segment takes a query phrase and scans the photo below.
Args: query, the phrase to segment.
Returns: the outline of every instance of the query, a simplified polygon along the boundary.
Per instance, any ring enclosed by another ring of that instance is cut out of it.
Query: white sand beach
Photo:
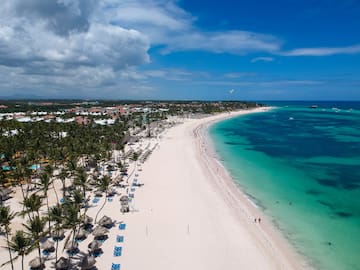
[[[207,142],[205,129],[211,122],[231,116],[248,113],[247,111],[225,114],[200,119],[185,120],[185,123],[169,130],[162,139],[159,147],[145,164],[139,178],[146,186],[136,191],[134,205],[138,212],[133,213],[127,220],[126,240],[124,246],[123,257],[121,261],[123,269],[226,269],[305,269],[305,264],[260,212],[238,189],[233,183],[222,166],[215,160],[211,145]],[[262,224],[254,223],[254,217],[262,217]]]
[[[146,162],[140,166],[139,162],[130,164],[129,185],[136,179],[144,186],[134,188],[134,198],[130,204],[131,212],[124,214],[120,212],[119,197],[125,193],[125,189],[121,189],[112,201],[106,203],[99,216],[107,215],[118,223],[109,231],[109,237],[102,246],[103,254],[95,260],[97,269],[111,269],[113,263],[121,265],[121,270],[159,270],[194,269],[198,270],[241,269],[309,269],[306,263],[274,228],[261,213],[234,184],[226,171],[217,160],[209,140],[206,135],[206,129],[210,123],[228,117],[253,112],[255,110],[229,113],[198,119],[182,119],[183,123],[177,125],[167,130],[158,137],[145,142],[155,148]],[[99,202],[87,211],[87,215],[94,217],[106,198],[102,197]],[[87,254],[87,246],[94,238],[90,235],[78,245],[80,250]],[[3,262],[8,260],[7,249],[1,249],[0,254]],[[122,246],[121,256],[114,256],[114,246]],[[34,251],[25,258],[25,265],[38,254]],[[60,241],[59,257],[67,255],[63,250],[64,241]],[[46,268],[53,268],[54,260],[46,260]],[[126,224],[125,230],[119,230],[118,225],[119,221]],[[117,235],[124,236],[124,241],[120,243],[116,242]],[[261,223],[254,223],[254,217],[261,217]],[[16,269],[20,269],[20,259],[14,263]],[[11,269],[9,264],[2,269]],[[57,194],[61,194],[59,184]],[[50,192],[54,203],[54,194]],[[265,110],[261,108],[255,111]],[[16,207],[19,211],[21,206]]]

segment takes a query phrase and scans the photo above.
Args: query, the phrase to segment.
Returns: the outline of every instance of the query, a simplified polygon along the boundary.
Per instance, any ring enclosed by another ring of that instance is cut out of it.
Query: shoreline
[[[235,112],[231,115],[225,115],[214,118],[196,128],[194,134],[199,154],[199,157],[203,164],[204,171],[212,169],[208,174],[210,183],[220,191],[221,195],[233,212],[239,223],[249,225],[252,234],[265,250],[278,258],[278,269],[314,269],[303,255],[296,249],[279,228],[272,222],[270,217],[266,215],[260,207],[242,190],[240,185],[236,183],[221,160],[221,158],[216,152],[214,144],[209,133],[209,129],[216,123],[245,114],[252,113],[265,112],[273,109],[273,107],[263,107],[265,108],[254,109],[248,112],[244,111]],[[261,217],[261,225],[254,222],[254,219]]]
[[[144,188],[136,191],[135,204],[138,211],[131,214],[126,221],[128,228],[126,235],[127,241],[121,266],[128,270],[145,269],[175,270],[186,269],[267,269],[272,270],[287,269],[312,269],[265,216],[237,186],[212,150],[210,138],[206,136],[207,128],[216,121],[221,121],[227,118],[269,109],[259,108],[258,109],[219,114],[200,119],[184,119],[184,123],[167,130],[161,139],[158,147],[144,164],[138,179],[145,184]],[[254,223],[254,217],[261,217],[261,223]]]
[[[229,269],[267,269],[271,270],[286,269],[308,269],[303,261],[267,220],[263,214],[239,188],[217,157],[207,132],[209,126],[230,117],[266,110],[266,108],[253,109],[214,115],[199,119],[177,119],[178,124],[164,131],[157,138],[149,138],[129,148],[151,146],[152,153],[145,162],[129,162],[131,173],[126,181],[134,196],[130,204],[130,213],[121,213],[119,197],[128,193],[127,189],[116,187],[117,193],[111,201],[104,197],[100,198],[97,203],[93,203],[94,191],[86,192],[92,203],[86,214],[94,218],[101,208],[99,218],[104,215],[111,217],[117,225],[110,229],[107,240],[102,245],[103,254],[96,258],[96,268],[101,269],[111,269],[112,263],[121,263],[121,269],[130,270],[144,269],[153,270],[163,270],[204,269],[208,270]],[[55,189],[61,198],[61,183],[57,178],[54,187],[48,194],[50,205],[57,203]],[[13,199],[8,201],[16,212],[21,210],[21,193],[18,188]],[[93,237],[89,234],[86,239],[78,244],[83,255]],[[122,246],[122,256],[113,257],[114,246]],[[22,220],[17,216],[12,225],[12,229],[21,228]],[[54,253],[45,258],[45,266],[53,266]],[[64,248],[65,241],[59,241],[59,256],[66,256]],[[25,257],[25,264],[37,256],[35,250]],[[126,230],[118,230],[118,223],[126,223]],[[0,255],[7,259],[7,249],[0,249]],[[261,224],[254,223],[254,217],[261,217]],[[136,178],[141,187],[132,188]],[[121,172],[116,170],[111,177],[116,178]],[[123,243],[116,242],[119,235],[123,236]],[[19,259],[14,265],[19,267]],[[47,209],[43,205],[42,211]],[[271,229],[269,235],[267,227]],[[9,265],[3,269],[10,269]]]

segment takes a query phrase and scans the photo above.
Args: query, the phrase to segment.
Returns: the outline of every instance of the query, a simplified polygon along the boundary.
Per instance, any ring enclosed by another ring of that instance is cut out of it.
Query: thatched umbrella
[[[7,195],[12,193],[12,190],[8,188],[2,188],[0,191],[2,194]]]
[[[129,212],[130,208],[129,210],[129,207],[127,203],[126,204],[122,204],[120,211],[123,213],[125,213]]]
[[[55,263],[55,269],[58,270],[65,270],[70,269],[70,261],[67,259],[63,257],[59,257],[61,258]]]
[[[107,227],[112,226],[114,223],[114,221],[109,217],[105,215],[99,220],[98,224],[99,223],[102,226]]]
[[[43,263],[42,262],[39,257],[37,257],[33,259],[29,262],[29,266],[32,268],[30,269],[43,269],[45,267]]]
[[[98,190],[94,192],[95,196],[98,197],[102,197],[103,192],[99,190]]]
[[[93,234],[95,238],[102,238],[106,236],[108,232],[109,231],[105,228],[100,226],[97,226],[92,233]]]
[[[47,251],[54,251],[54,242],[48,239],[43,243],[42,244],[42,248]]]
[[[109,196],[113,196],[117,193],[115,189],[111,188],[109,188],[107,192],[107,193]]]
[[[3,189],[5,190],[0,190],[0,197],[1,201],[3,201],[7,200],[11,198],[9,195],[11,193],[11,189],[9,193],[7,188]]]
[[[78,242],[69,241],[66,245],[65,248],[66,249],[70,251],[76,250],[78,247]]]
[[[85,230],[81,228],[77,233],[75,236],[75,239],[85,239],[87,235],[86,236],[86,232]]]
[[[120,202],[128,202],[129,200],[128,196],[127,195],[123,195],[122,197],[121,195]]]
[[[89,242],[88,248],[89,248],[91,252],[93,252],[97,251],[101,249],[102,243],[100,241],[94,240],[90,243]]]
[[[96,261],[94,257],[87,255],[85,255],[81,260],[78,265],[81,269],[90,269],[95,265]]]
[[[90,224],[93,222],[93,218],[87,215],[84,217],[84,221],[83,222],[85,225]]]
[[[65,231],[62,229],[58,229],[60,230],[56,230],[52,231],[51,236],[52,234],[53,239],[56,240],[63,239],[65,236]]]

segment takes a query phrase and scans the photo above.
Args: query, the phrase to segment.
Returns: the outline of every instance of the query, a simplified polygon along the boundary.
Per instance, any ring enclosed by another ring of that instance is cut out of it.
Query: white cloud
[[[230,73],[227,73],[223,75],[224,78],[235,79],[239,78],[248,77],[256,76],[257,74],[253,72],[234,72]]]
[[[194,25],[196,18],[178,6],[173,1],[157,0],[133,0],[129,1],[125,0],[119,2],[108,0],[104,6],[109,6],[114,7],[106,11],[108,20],[129,27],[140,30],[142,32],[147,34],[152,44],[157,45],[164,46],[163,53],[170,53],[176,51],[198,50],[216,53],[229,53],[242,55],[251,52],[272,52],[280,49],[281,41],[273,36],[264,34],[245,31],[214,31],[210,32],[202,31]]]
[[[130,96],[134,90],[137,94],[155,90],[151,83],[163,81],[195,82],[211,77],[208,73],[183,70],[174,68],[166,69],[161,67],[151,70],[142,70],[139,66],[150,62],[148,51],[151,47],[158,48],[163,54],[191,50],[242,55],[252,53],[263,53],[267,55],[298,56],[319,56],[360,53],[360,45],[340,48],[306,48],[283,51],[282,40],[272,35],[245,31],[238,29],[222,31],[204,31],[196,26],[197,18],[179,6],[177,0],[26,0],[2,0],[0,7],[0,96],[6,96],[10,92],[36,91],[40,96],[50,94],[55,97],[76,95],[87,97],[98,97],[104,94],[119,97],[123,95]],[[222,79],[237,79],[251,75],[242,72],[226,74]],[[274,57],[256,57],[251,62],[272,61]]]
[[[288,51],[277,53],[284,56],[328,56],[340,54],[356,54],[360,53],[360,45],[352,45],[354,46],[342,47],[333,47],[313,48],[300,48]]]
[[[251,62],[251,63],[255,63],[260,61],[261,62],[270,62],[274,61],[274,58],[272,57],[256,57],[252,59]]]
[[[29,0],[25,1],[19,0],[3,0],[0,6],[0,66],[4,67],[0,71],[0,76],[7,78],[10,72],[16,79],[15,83],[0,82],[0,96],[8,95],[10,91],[15,91],[22,89],[26,89],[30,86],[38,92],[47,93],[51,88],[56,89],[50,93],[73,93],[73,88],[80,89],[84,87],[97,87],[117,84],[122,85],[121,79],[123,72],[136,66],[150,62],[148,51],[150,43],[146,35],[136,30],[115,25],[101,19],[98,15],[101,11],[97,0]]]

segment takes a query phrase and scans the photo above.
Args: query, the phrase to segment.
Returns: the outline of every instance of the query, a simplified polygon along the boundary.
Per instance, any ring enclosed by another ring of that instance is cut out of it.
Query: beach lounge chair
[[[125,223],[121,223],[120,225],[119,223],[119,230],[125,230],[126,226],[126,224]]]
[[[113,264],[112,265],[111,270],[120,270],[120,264],[111,263]]]
[[[120,243],[124,241],[124,236],[117,235],[116,240],[116,242]]]
[[[117,257],[121,256],[122,251],[122,247],[116,246],[115,245],[113,254],[116,258]]]

